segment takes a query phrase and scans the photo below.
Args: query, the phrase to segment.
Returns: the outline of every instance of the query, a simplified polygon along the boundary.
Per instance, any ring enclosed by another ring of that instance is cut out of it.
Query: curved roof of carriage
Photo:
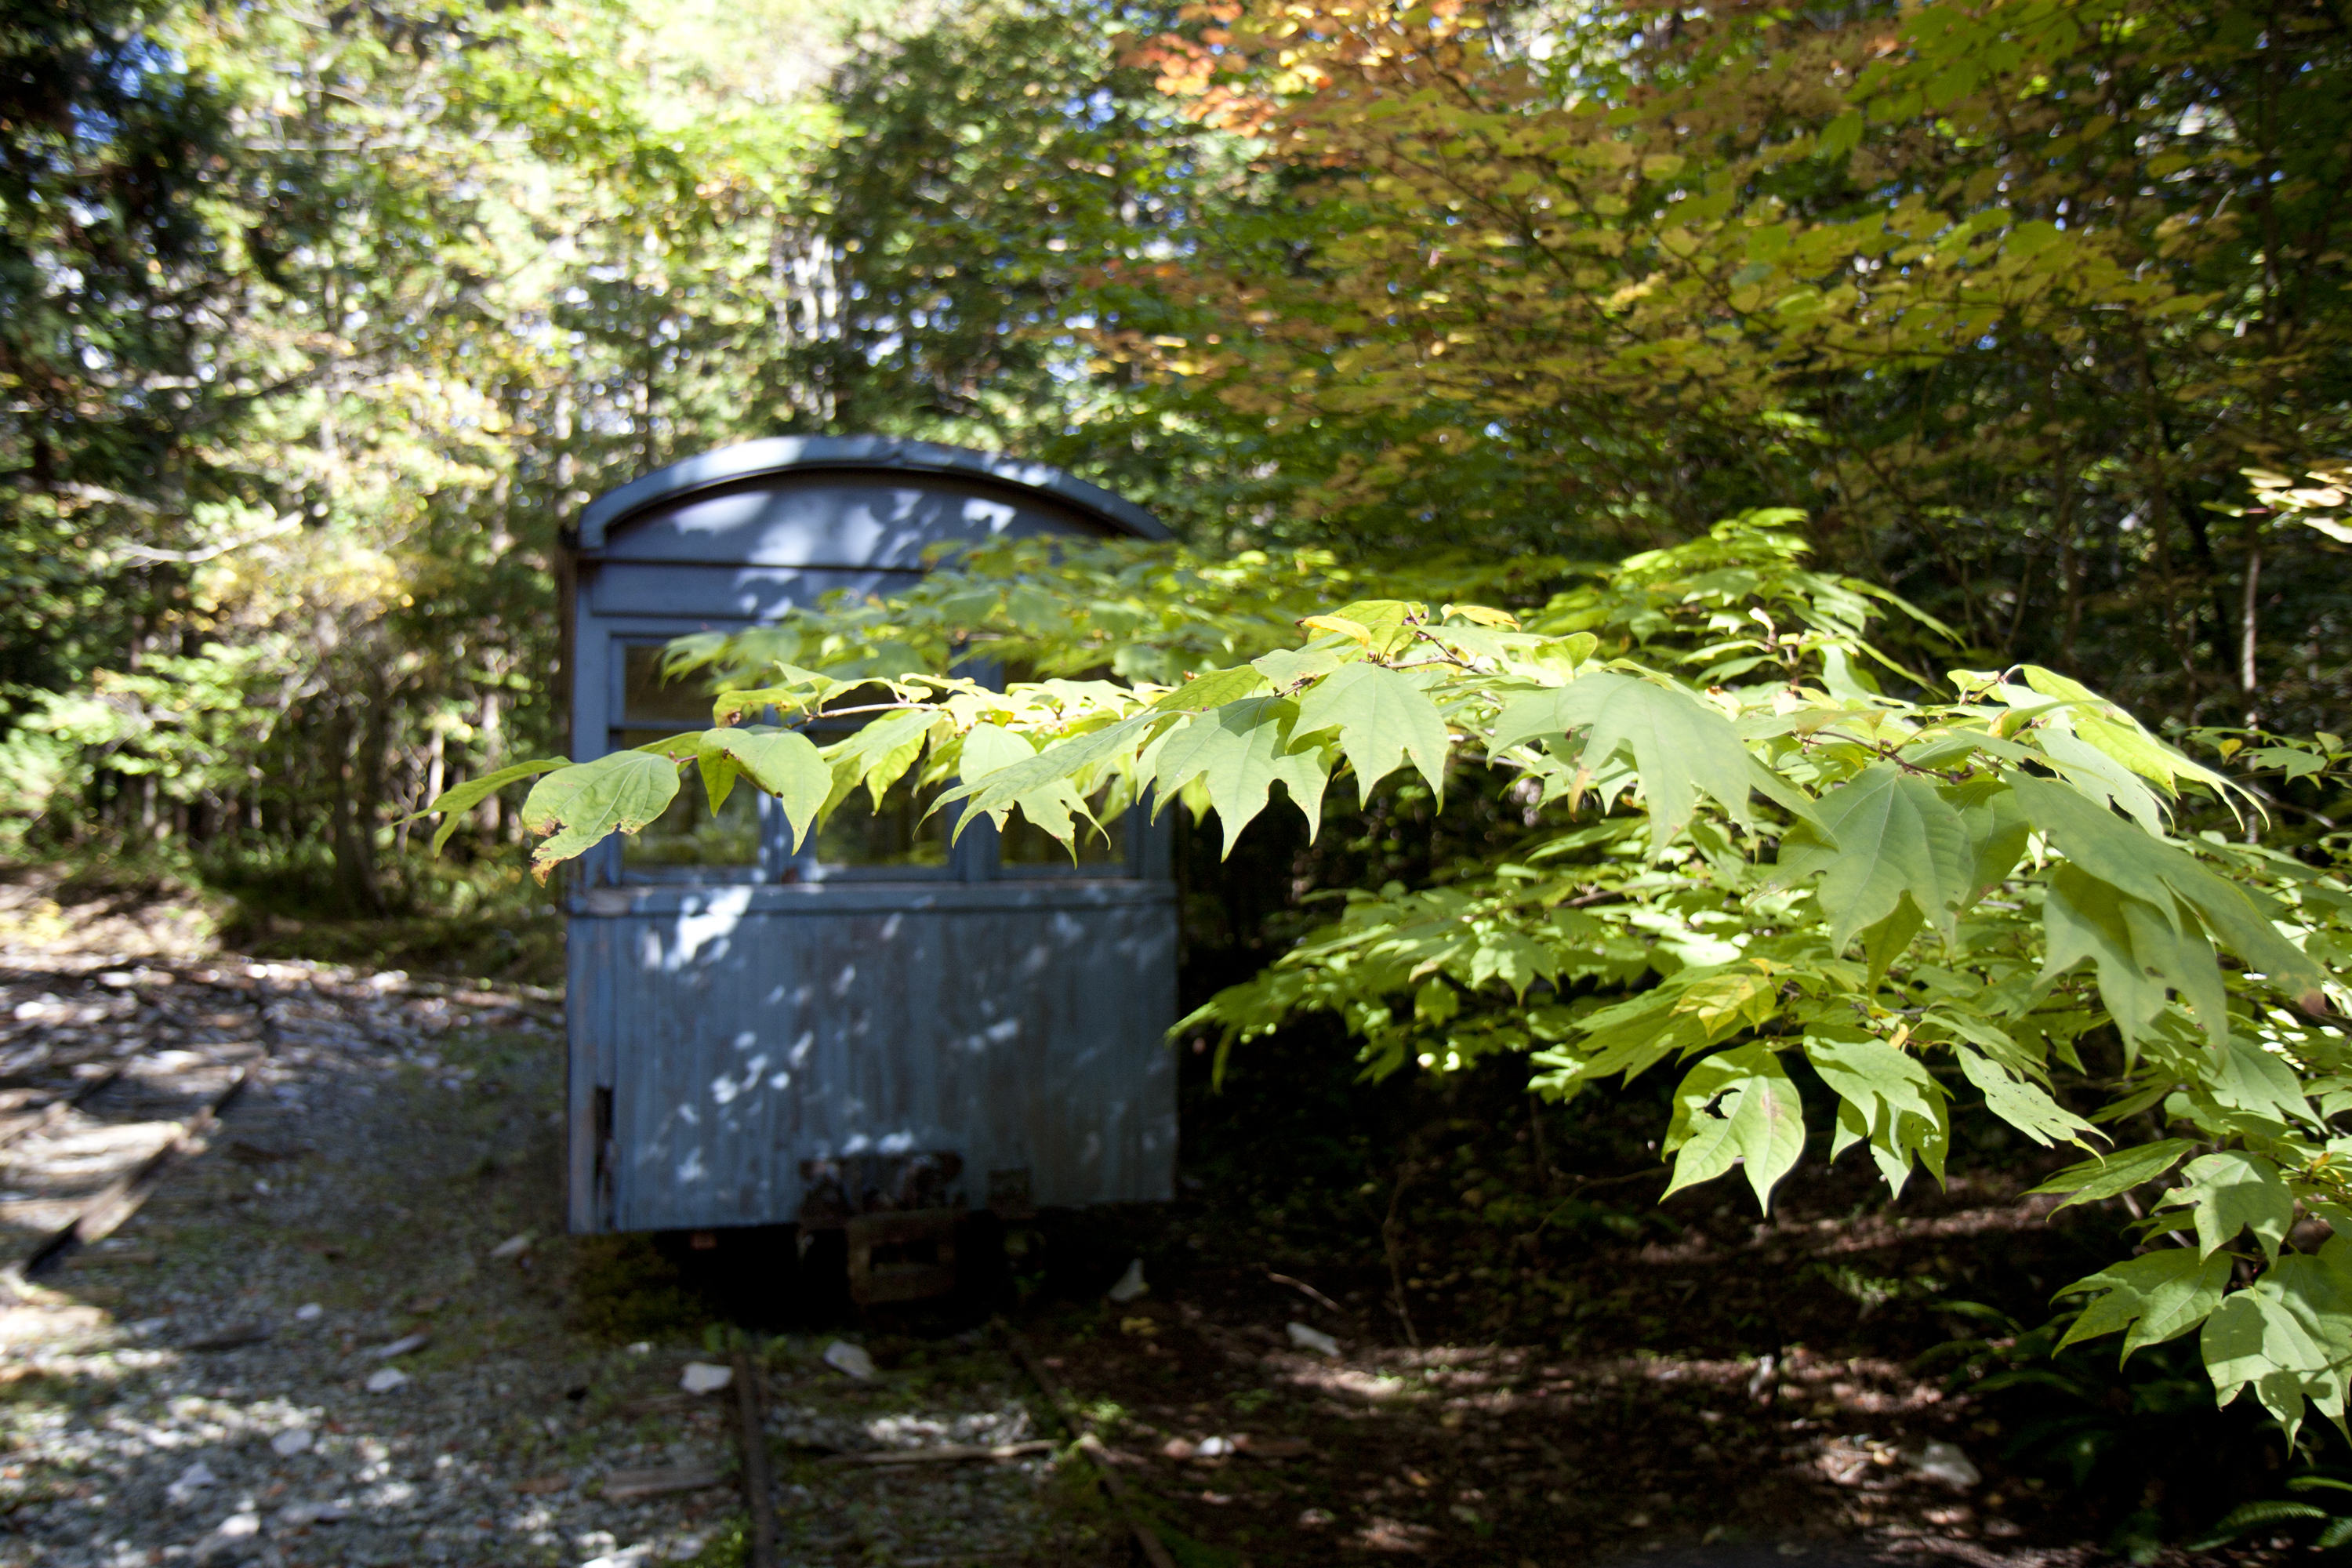
[[[1024,491],[1049,498],[1117,534],[1150,541],[1170,540],[1173,534],[1145,509],[1049,465],[961,447],[876,437],[785,437],[752,441],[719,448],[675,462],[593,500],[581,513],[575,542],[583,552],[600,551],[611,532],[638,516],[704,492],[743,489],[771,476],[824,471],[866,471],[938,475],[975,483],[982,488]]]

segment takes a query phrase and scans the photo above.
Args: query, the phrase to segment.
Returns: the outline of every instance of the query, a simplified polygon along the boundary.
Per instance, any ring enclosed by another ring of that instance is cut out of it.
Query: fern
[[[2189,1551],[2202,1551],[2217,1547],[2247,1531],[2264,1525],[2315,1520],[2335,1521],[2326,1511],[2311,1504],[2282,1500],[2265,1500],[2244,1504],[2224,1516],[2203,1538],[2186,1543]]]

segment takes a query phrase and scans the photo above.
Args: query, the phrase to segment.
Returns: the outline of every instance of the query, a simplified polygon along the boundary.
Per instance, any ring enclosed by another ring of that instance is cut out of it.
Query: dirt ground
[[[2084,1243],[2019,1196],[2020,1174],[1965,1175],[1897,1216],[1835,1173],[1794,1185],[1770,1223],[1721,1200],[1685,1194],[1655,1218],[1627,1181],[1622,1213],[1566,1188],[1524,1134],[1505,1151],[1423,1152],[1417,1199],[1368,1187],[1353,1239],[1320,1243],[1190,1180],[1180,1204],[1139,1214],[1046,1215],[1008,1235],[998,1299],[897,1315],[855,1315],[802,1278],[788,1237],[734,1236],[711,1251],[560,1233],[555,1002],[544,994],[209,952],[195,923],[78,921],[68,908],[0,929],[0,1225],[20,1263],[61,1215],[147,1163],[235,1061],[248,1076],[215,1128],[182,1142],[121,1228],[26,1280],[0,1276],[0,1563],[593,1565],[741,1563],[743,1520],[725,1396],[679,1389],[688,1365],[749,1345],[763,1367],[782,1561],[796,1564],[1065,1564],[1107,1568],[1134,1561],[1130,1536],[991,1315],[1011,1317],[1124,1481],[1129,1505],[1185,1568],[1392,1561],[1462,1564],[2184,1562],[2158,1541],[2165,1469],[2143,1496],[2071,1485],[2033,1422],[2070,1444],[2078,1479],[2142,1427],[2174,1454],[2175,1468],[2249,1469],[2258,1483],[2280,1446],[2202,1407],[2185,1415],[2126,1382],[2079,1390],[2084,1419],[2049,1402],[2018,1405],[1997,1372],[2014,1324],[2071,1275]],[[152,1091],[58,1112],[90,1064],[143,1063]],[[883,1451],[1054,1440],[1053,1447],[972,1464],[855,1462]],[[606,1495],[632,1471],[705,1483],[630,1501]],[[877,1364],[856,1379],[825,1362],[836,1342],[856,1344]],[[1148,1289],[1112,1300],[1108,1288],[1139,1263]]]

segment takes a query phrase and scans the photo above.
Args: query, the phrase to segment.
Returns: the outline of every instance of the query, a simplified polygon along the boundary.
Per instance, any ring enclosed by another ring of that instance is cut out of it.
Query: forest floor
[[[1144,1211],[1045,1217],[1012,1231],[1003,1300],[897,1317],[795,1306],[788,1242],[743,1236],[709,1252],[560,1234],[560,1029],[546,994],[208,952],[201,921],[0,898],[0,1082],[22,1093],[0,1110],[0,1233],[20,1260],[67,1205],[152,1154],[156,1096],[236,1060],[248,1078],[212,1130],[184,1144],[129,1221],[34,1279],[0,1276],[0,1561],[30,1565],[741,1563],[743,1522],[723,1399],[679,1393],[681,1373],[749,1336],[763,1361],[782,1561],[795,1564],[1126,1564],[1129,1535],[1068,1447],[970,1465],[858,1466],[844,1455],[1064,1435],[989,1315],[1003,1309],[1107,1452],[1132,1509],[1186,1568],[1391,1561],[1439,1564],[1965,1563],[1981,1568],[2190,1561],[2177,1541],[2283,1463],[2283,1446],[2147,1352],[2126,1376],[2108,1360],[2026,1364],[2016,1327],[2098,1258],[2095,1235],[2049,1225],[2027,1160],[1988,1156],[1893,1213],[1837,1171],[1794,1182],[1768,1223],[1719,1190],[1651,1207],[1637,1132],[1595,1122],[1575,1149],[1610,1176],[1572,1177],[1502,1110],[1423,1103],[1387,1181],[1301,1194],[1271,1151],[1301,1142],[1236,1100],[1207,1113],[1181,1203]],[[91,1064],[169,1059],[111,1122],[108,1088],[55,1116],[40,1110]],[[705,1484],[628,1500],[607,1493],[654,1469]],[[877,1372],[853,1379],[823,1359],[836,1340],[865,1348]],[[1139,1259],[1149,1291],[1115,1302],[1106,1289]],[[2233,1551],[2239,1563],[2284,1556],[2284,1537]]]

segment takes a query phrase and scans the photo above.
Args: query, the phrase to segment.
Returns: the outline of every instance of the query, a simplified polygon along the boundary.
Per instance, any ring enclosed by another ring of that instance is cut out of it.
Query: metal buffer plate
[[[924,1299],[953,1292],[956,1287],[956,1235],[963,1210],[942,1208],[861,1215],[846,1222],[849,1290],[852,1300],[860,1306]]]

